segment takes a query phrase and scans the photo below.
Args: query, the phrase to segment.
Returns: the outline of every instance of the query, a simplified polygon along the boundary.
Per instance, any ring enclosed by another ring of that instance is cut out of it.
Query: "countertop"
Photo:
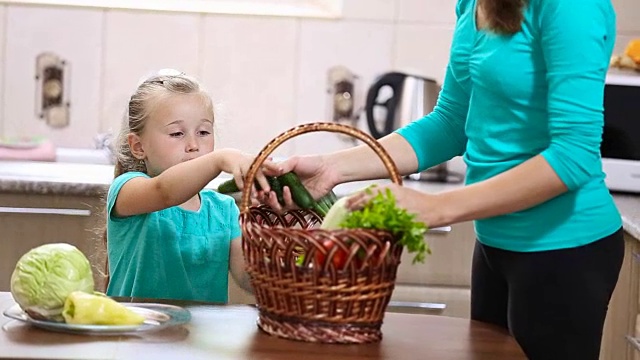
[[[68,163],[0,161],[0,193],[50,194],[88,196],[100,196],[105,195],[113,178],[113,165],[80,164]],[[624,229],[631,235],[640,240],[640,195],[617,193],[613,193],[614,199],[622,215]],[[462,186],[462,184],[449,184],[406,180],[403,185],[425,192],[437,192],[449,190]],[[335,190],[338,196],[350,193],[374,182],[370,181],[365,181],[338,185]],[[230,178],[228,174],[223,174],[206,186],[210,188],[216,188],[218,184]]]
[[[346,344],[320,344],[289,340],[269,335],[259,330],[256,324],[258,309],[248,305],[218,305],[197,303],[171,302],[190,310],[192,320],[186,325],[168,328],[155,332],[139,333],[132,335],[95,336],[71,334],[42,330],[0,315],[0,358],[45,359],[185,359],[200,360],[247,359],[256,360],[279,359],[283,360],[296,359],[320,360],[324,359],[347,360],[370,359],[390,359],[397,360],[418,358],[448,360],[508,359],[513,360],[526,358],[516,342],[507,332],[492,325],[465,319],[441,316],[386,312],[381,330],[383,335],[382,342],[356,345]],[[0,308],[4,310],[16,305],[9,292],[0,292]]]

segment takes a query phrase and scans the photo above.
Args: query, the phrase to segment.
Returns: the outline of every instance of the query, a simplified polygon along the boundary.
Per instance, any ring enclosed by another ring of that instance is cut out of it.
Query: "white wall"
[[[273,137],[298,123],[326,120],[327,105],[326,82],[327,70],[334,65],[344,65],[360,76],[356,95],[362,101],[367,88],[378,74],[392,70],[409,71],[441,81],[448,54],[454,20],[455,0],[345,0],[345,17],[339,21],[295,18],[211,15],[7,5],[0,6],[0,85],[0,136],[46,135],[63,147],[92,147],[94,134],[117,130],[127,101],[140,78],[159,68],[176,68],[198,77],[209,91],[218,107],[219,146],[231,146],[254,152],[259,150]],[[71,63],[71,126],[60,130],[48,128],[35,115],[35,56],[44,51],[52,51]],[[628,40],[640,35],[640,0],[613,0],[618,12],[619,44],[616,51],[621,51]],[[290,154],[332,150],[350,145],[335,136],[323,133],[301,136],[285,144],[279,154]]]

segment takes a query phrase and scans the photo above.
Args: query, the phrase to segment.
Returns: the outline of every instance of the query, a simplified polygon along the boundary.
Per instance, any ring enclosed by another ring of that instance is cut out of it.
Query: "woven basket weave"
[[[365,343],[381,341],[381,327],[385,311],[394,288],[396,274],[403,248],[389,232],[364,229],[325,230],[313,228],[323,220],[312,210],[294,210],[279,214],[266,205],[249,207],[250,187],[245,187],[240,205],[243,249],[259,312],[258,326],[267,333],[285,338],[310,342],[333,343]],[[402,183],[398,170],[385,150],[372,137],[352,127],[333,123],[311,123],[292,128],[274,139],[259,153],[246,176],[245,183],[253,184],[258,169],[275,148],[287,140],[304,133],[316,131],[338,132],[352,136],[368,144],[382,160],[393,181],[398,184]],[[332,258],[338,255],[340,249],[348,254],[343,268],[336,270]],[[328,239],[335,244],[329,251],[322,245]],[[296,264],[301,254],[305,256],[302,264]],[[318,259],[317,252],[323,253],[324,261]]]

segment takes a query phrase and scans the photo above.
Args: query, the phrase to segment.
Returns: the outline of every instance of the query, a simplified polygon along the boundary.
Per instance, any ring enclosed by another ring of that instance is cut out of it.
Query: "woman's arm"
[[[442,219],[437,220],[435,227],[465,221],[486,218],[518,211],[532,207],[561,194],[568,189],[543,156],[539,155],[495,177],[460,189],[442,193],[437,195],[437,203],[442,206]]]
[[[231,241],[230,250],[230,256],[229,269],[233,278],[238,285],[243,289],[249,292],[249,293],[253,293],[253,289],[251,285],[250,278],[249,274],[246,272],[246,268],[242,248],[242,241],[241,237],[237,237]]]
[[[463,153],[465,148],[467,139],[464,130],[469,104],[469,95],[459,83],[448,65],[444,82],[435,107],[431,113],[378,140],[394,161],[400,173],[406,175],[428,168],[448,160]],[[368,180],[388,177],[388,172],[381,161],[368,146],[362,145],[357,147],[340,151],[325,156],[323,162],[332,165],[337,173],[339,183],[360,180]]]

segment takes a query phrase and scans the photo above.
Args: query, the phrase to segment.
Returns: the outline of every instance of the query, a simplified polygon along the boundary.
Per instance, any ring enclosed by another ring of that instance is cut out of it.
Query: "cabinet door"
[[[413,285],[446,286],[453,286],[470,287],[472,255],[476,237],[472,221],[453,225],[449,232],[429,232],[425,239],[428,243],[432,251],[432,255],[427,255],[424,263],[412,263],[414,255],[404,249],[396,279],[398,284]]]
[[[634,359],[635,348],[626,337],[634,337],[636,325],[636,317],[638,313],[638,290],[640,278],[639,255],[640,247],[639,240],[634,238],[625,232],[625,253],[624,260],[617,284],[611,299],[607,315],[603,334],[600,359],[603,360],[629,360]]]
[[[0,240],[3,248],[0,254],[0,291],[10,291],[10,277],[16,264],[20,257],[31,249],[43,244],[61,242],[72,244],[85,254],[92,264],[96,289],[102,290],[104,281],[101,273],[104,268],[106,250],[102,242],[102,234],[104,223],[102,214],[104,206],[100,198],[69,196],[13,194],[0,194]]]

